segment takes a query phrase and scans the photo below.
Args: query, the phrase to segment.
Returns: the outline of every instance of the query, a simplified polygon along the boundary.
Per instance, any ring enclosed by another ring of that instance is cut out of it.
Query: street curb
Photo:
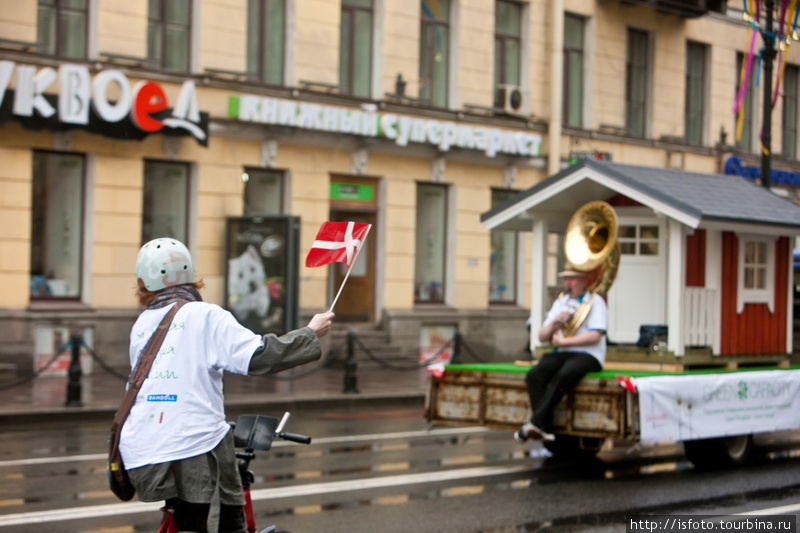
[[[225,401],[226,414],[251,411],[255,414],[264,414],[273,415],[284,411],[321,410],[355,410],[367,407],[371,409],[404,408],[420,408],[424,406],[425,393],[421,391],[405,391],[390,393],[347,393],[310,396],[265,394],[261,395],[233,395]],[[61,406],[10,406],[0,409],[0,426],[39,423],[46,421],[71,422],[83,421],[112,422],[118,403],[103,402],[97,404],[73,407]]]

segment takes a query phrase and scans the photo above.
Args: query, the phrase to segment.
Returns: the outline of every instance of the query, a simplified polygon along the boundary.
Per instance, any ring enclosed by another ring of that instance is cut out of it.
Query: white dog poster
[[[290,247],[287,238],[291,217],[246,217],[228,219],[228,237],[226,305],[240,323],[257,333],[272,333],[281,334],[293,328],[287,321],[287,303],[293,304],[286,299],[292,297],[291,291],[287,291],[287,271],[291,262]],[[290,309],[295,309],[296,305],[290,305]]]

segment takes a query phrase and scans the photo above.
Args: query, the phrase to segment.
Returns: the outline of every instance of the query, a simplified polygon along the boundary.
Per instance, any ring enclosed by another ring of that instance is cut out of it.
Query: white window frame
[[[776,237],[746,234],[737,234],[738,242],[737,283],[737,314],[742,314],[745,304],[767,304],[770,313],[774,313],[775,280],[774,278]],[[747,242],[766,243],[766,274],[765,278],[766,282],[764,289],[749,289],[744,287],[745,250]]]

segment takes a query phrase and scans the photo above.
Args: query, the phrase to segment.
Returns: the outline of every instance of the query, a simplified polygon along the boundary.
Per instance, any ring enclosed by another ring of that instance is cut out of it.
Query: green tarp
[[[665,372],[655,371],[610,369],[587,374],[588,378],[614,379],[618,376],[631,377],[643,377],[677,375],[687,375],[741,372],[776,370],[800,370],[800,365],[794,365],[787,368],[771,367],[759,367],[741,368],[736,370],[724,369],[706,369],[688,370],[681,372]],[[530,366],[511,363],[477,363],[475,364],[451,364],[446,366],[446,370],[493,372],[524,373],[529,370]]]

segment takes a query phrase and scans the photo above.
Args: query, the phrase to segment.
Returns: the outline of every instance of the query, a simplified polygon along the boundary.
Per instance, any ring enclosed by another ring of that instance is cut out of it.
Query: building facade
[[[139,311],[133,295],[135,254],[144,241],[167,235],[183,240],[193,253],[207,300],[225,305],[230,291],[227,220],[238,216],[290,216],[299,219],[299,256],[308,250],[321,223],[327,220],[367,221],[374,226],[336,309],[339,320],[381,327],[388,342],[413,352],[433,330],[460,331],[468,344],[495,359],[510,359],[523,351],[530,304],[530,248],[525,233],[484,230],[479,215],[584,157],[702,172],[751,174],[759,162],[763,99],[756,83],[750,49],[757,21],[743,19],[741,2],[656,2],[609,0],[152,0],[146,3],[117,0],[0,0],[0,282],[0,361],[29,369],[31,355],[52,353],[66,332],[83,331],[100,356],[122,366],[130,326]],[[788,45],[775,66],[781,77],[772,112],[773,191],[799,200],[800,50]],[[345,273],[340,265],[313,269],[297,265],[299,320],[328,307]],[[554,286],[560,246],[554,238],[550,250],[549,284]],[[642,227],[633,239],[658,239]]]

